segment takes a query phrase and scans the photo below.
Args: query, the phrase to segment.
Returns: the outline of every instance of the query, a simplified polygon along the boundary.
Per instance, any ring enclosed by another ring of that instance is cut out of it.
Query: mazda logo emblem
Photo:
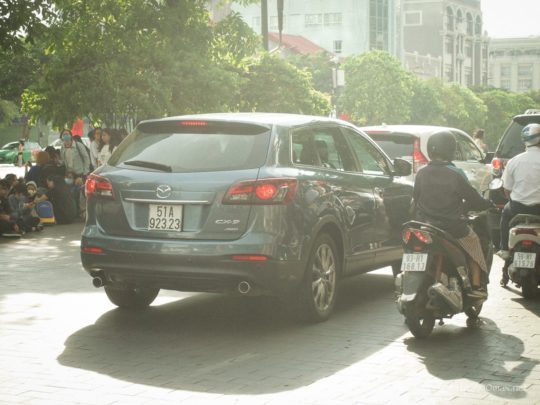
[[[156,196],[159,198],[164,199],[170,197],[172,190],[172,189],[170,186],[166,185],[161,185],[157,187],[156,192]]]

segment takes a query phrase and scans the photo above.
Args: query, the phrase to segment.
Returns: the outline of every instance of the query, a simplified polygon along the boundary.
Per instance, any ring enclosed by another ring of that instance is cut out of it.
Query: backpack
[[[53,207],[52,203],[49,201],[41,201],[36,204],[35,209],[37,214],[40,219],[42,224],[48,225],[55,224],[55,219]]]

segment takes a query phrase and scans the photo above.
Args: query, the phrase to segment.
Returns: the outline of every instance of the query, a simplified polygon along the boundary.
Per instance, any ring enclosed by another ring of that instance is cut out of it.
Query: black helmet
[[[456,150],[456,141],[454,135],[450,132],[445,130],[436,133],[431,136],[428,140],[427,145],[428,155],[430,159],[438,159],[446,161],[453,161]]]

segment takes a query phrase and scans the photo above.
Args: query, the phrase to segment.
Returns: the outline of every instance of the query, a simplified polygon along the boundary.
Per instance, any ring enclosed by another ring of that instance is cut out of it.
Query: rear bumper
[[[304,274],[305,264],[298,260],[280,260],[270,255],[269,241],[255,244],[242,239],[234,241],[216,241],[154,240],[118,238],[100,234],[95,227],[87,227],[83,233],[80,248],[88,247],[101,248],[104,253],[87,253],[81,250],[81,258],[84,269],[92,276],[102,276],[106,283],[119,283],[183,291],[212,292],[237,292],[238,284],[243,281],[247,281],[251,287],[250,295],[283,295],[299,284]],[[268,261],[243,261],[233,260],[231,255],[267,255]]]

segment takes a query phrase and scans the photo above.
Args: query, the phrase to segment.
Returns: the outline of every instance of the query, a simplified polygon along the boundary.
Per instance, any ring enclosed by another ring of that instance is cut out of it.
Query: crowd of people
[[[84,218],[86,208],[84,186],[87,175],[96,168],[106,163],[117,146],[128,134],[125,129],[97,128],[91,130],[88,134],[90,147],[86,146],[80,137],[73,135],[68,128],[59,132],[62,145],[60,149],[49,146],[37,154],[35,163],[26,162],[24,177],[19,178],[14,174],[9,174],[0,180],[0,237],[19,237],[25,233],[42,231],[44,223],[67,224],[74,222],[78,218]]]

